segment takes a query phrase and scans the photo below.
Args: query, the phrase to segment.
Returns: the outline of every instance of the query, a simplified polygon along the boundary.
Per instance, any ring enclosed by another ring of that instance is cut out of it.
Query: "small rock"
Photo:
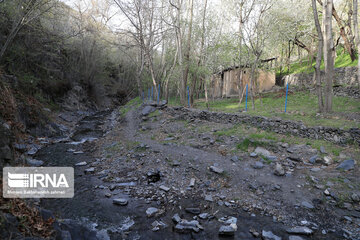
[[[199,232],[201,228],[202,230],[203,228],[199,223],[199,222],[195,220],[189,221],[185,220],[181,220],[175,227],[175,231],[180,233],[184,233],[190,231]]]
[[[199,218],[205,220],[203,219],[207,219],[210,215],[207,213],[201,213],[199,216]]]
[[[302,237],[298,236],[289,236],[289,240],[304,240]]]
[[[14,146],[15,149],[20,152],[23,153],[26,151],[27,147],[25,144],[21,144],[15,143]]]
[[[76,164],[74,165],[76,166],[83,166],[87,165],[87,162],[83,161],[84,162],[80,162]]]
[[[291,154],[289,157],[290,160],[294,161],[301,162],[301,157],[299,155],[295,154]]]
[[[175,214],[172,218],[172,219],[175,223],[179,223],[181,220],[180,216],[178,215],[180,214]]]
[[[253,152],[251,154],[250,152],[250,157],[253,157],[254,158],[258,156],[257,153]]]
[[[145,106],[141,113],[143,116],[147,116],[148,115],[156,110],[156,108],[151,106]]]
[[[222,217],[224,218],[220,218],[219,221],[220,222],[224,223],[226,225],[221,226],[219,230],[219,235],[233,236],[237,230],[237,218],[233,217]]]
[[[348,159],[350,160],[346,160],[342,162],[342,163],[337,166],[337,169],[347,171],[354,169],[355,163],[356,162],[352,159]]]
[[[265,157],[271,156],[271,153],[267,150],[261,147],[257,147],[254,152],[259,155],[261,155]]]
[[[128,200],[123,198],[119,198],[117,199],[113,199],[113,204],[124,206],[128,204]]]
[[[330,196],[330,193],[328,189],[326,189],[325,188],[324,193],[326,196]]]
[[[236,231],[233,227],[229,225],[230,226],[221,226],[219,230],[219,235],[229,236],[233,236],[234,235]]]
[[[267,231],[263,230],[262,232],[262,236],[263,240],[282,240],[282,238],[274,234],[270,231]]]
[[[172,164],[173,168],[174,167],[180,166],[181,163],[179,161],[175,160],[174,160]]]
[[[95,172],[95,168],[93,167],[87,169],[85,169],[84,172],[87,173],[94,173]]]
[[[310,235],[313,234],[313,230],[307,227],[292,227],[294,228],[286,229],[287,233],[292,234],[306,235]]]
[[[223,217],[219,219],[219,222],[221,222],[228,225],[232,224],[236,224],[237,223],[237,219],[236,217],[232,217],[228,216],[229,217]]]
[[[213,199],[211,195],[205,195],[205,201],[213,202]]]
[[[256,162],[251,166],[255,169],[260,169],[264,168],[264,164],[262,162],[258,161]]]
[[[218,174],[221,174],[225,171],[223,169],[213,166],[210,167],[210,171],[211,171]]]
[[[281,164],[280,163],[276,163],[274,174],[278,176],[283,176],[285,175],[285,171]]]
[[[146,212],[147,217],[149,217],[149,218],[154,216],[155,214],[159,212],[159,209],[152,207],[151,207],[147,209]]]
[[[323,154],[327,154],[327,153],[324,146],[321,146],[320,148],[320,152]]]
[[[314,209],[314,206],[308,202],[306,201],[304,201],[300,204],[304,207],[310,209]]]
[[[30,158],[28,158],[27,157],[26,162],[29,166],[35,167],[39,167],[43,165],[44,163],[43,161]]]
[[[197,215],[200,214],[200,208],[186,208],[185,211],[189,213]]]
[[[351,217],[347,216],[343,216],[344,217],[342,218],[350,223],[352,223],[353,219]]]
[[[84,152],[82,151],[76,151],[74,152],[72,153],[77,155],[80,154],[84,154]]]
[[[333,162],[332,158],[329,156],[325,156],[323,159],[325,165],[327,165],[327,166],[332,164]]]
[[[281,143],[281,147],[286,148],[290,147],[289,146],[289,144],[287,143]]]
[[[235,155],[231,157],[231,161],[236,162],[240,161],[239,160],[238,156]]]
[[[322,169],[318,168],[311,168],[310,171],[314,172],[318,172]]]
[[[158,188],[166,192],[167,192],[171,189],[170,188],[163,185],[162,185]]]
[[[105,197],[109,198],[113,195],[111,193],[107,193],[106,192]]]
[[[250,229],[249,232],[256,238],[258,238],[260,235],[260,233],[259,233],[255,230],[254,229]]]
[[[167,227],[167,225],[161,221],[154,221],[152,224],[153,229],[151,230],[153,231],[157,231],[161,229],[163,229]]]
[[[309,163],[314,164],[315,164],[317,159],[318,159],[318,155],[316,155],[312,156],[309,160]]]
[[[354,193],[353,193],[351,197],[351,199],[355,202],[360,202],[360,196],[358,194]]]
[[[189,187],[194,187],[195,185],[195,178],[191,178],[190,181]]]
[[[26,153],[31,156],[32,156],[36,154],[38,150],[38,148],[34,147],[33,147]]]

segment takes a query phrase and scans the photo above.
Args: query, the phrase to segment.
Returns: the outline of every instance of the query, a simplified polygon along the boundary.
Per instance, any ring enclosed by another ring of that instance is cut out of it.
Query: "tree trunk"
[[[340,30],[340,34],[344,42],[345,48],[348,53],[349,53],[352,60],[353,62],[356,58],[356,55],[353,47],[350,40],[348,39],[352,37],[350,36],[349,38],[348,36],[346,33],[345,28],[342,23],[342,21],[337,13],[337,12],[333,5],[333,1],[331,1],[332,8],[330,14],[332,14],[334,17],[337,23]],[[323,5],[322,0],[317,0],[321,6],[326,7],[324,6]],[[325,0],[325,4],[326,3],[329,1]]]
[[[204,85],[205,95],[205,100],[207,109],[209,110],[208,95],[207,84],[205,79]]]
[[[177,46],[174,58],[173,64],[170,69],[168,74],[166,75],[165,84],[165,98],[167,102],[169,98],[169,82],[170,78],[172,75],[174,69],[176,65],[178,54],[179,50]]]
[[[191,41],[192,31],[193,11],[193,0],[190,0],[190,18],[187,42],[187,45],[185,55],[184,57],[186,65],[184,69],[184,73],[183,78],[181,84],[181,104],[185,106],[186,104],[186,91],[188,79],[189,72],[190,66],[190,61]]]
[[[256,58],[254,62],[251,70],[251,74],[250,89],[250,95],[252,103],[252,109],[255,110],[255,105],[254,101],[255,103],[254,96],[254,81],[256,81],[255,78],[255,71],[257,66],[258,60],[258,56],[256,56]]]
[[[324,109],[322,92],[321,79],[321,73],[320,68],[322,57],[322,53],[324,45],[324,41],[322,32],[318,16],[317,8],[316,4],[316,0],[312,0],[312,5],[314,17],[315,24],[318,35],[319,40],[318,41],[318,50],[316,59],[315,72],[314,76],[316,81],[316,85],[317,91],[318,100],[319,112],[323,112]]]
[[[206,16],[207,4],[207,0],[205,0],[204,5],[203,15],[202,22],[201,44],[200,47],[200,54],[197,66],[198,66],[198,69],[202,64],[204,56],[204,52],[205,36],[205,30],[206,32],[205,25]],[[190,102],[191,106],[193,105],[194,101],[194,96],[196,92],[197,78],[199,76],[195,76],[194,74],[192,85]],[[200,88],[202,84],[202,80],[204,79],[206,79],[201,76],[200,77]]]
[[[324,52],[325,74],[325,112],[330,113],[332,110],[332,103],[333,91],[332,86],[334,74],[334,68],[333,47],[332,24],[332,18],[333,0],[325,0],[324,9]]]
[[[358,69],[357,76],[358,86],[360,89],[360,37],[359,33],[358,16],[358,0],[353,0],[353,15],[354,13],[353,20],[354,24],[355,40],[356,45],[358,54]]]
[[[241,51],[242,47],[242,40],[243,22],[243,16],[242,18],[243,6],[244,2],[242,2],[241,1],[240,6],[239,27],[239,65],[238,82],[238,86],[239,102],[239,106],[240,106],[242,101],[242,97],[241,92],[243,92],[242,85],[243,87],[242,80],[243,74],[242,65],[242,55]]]

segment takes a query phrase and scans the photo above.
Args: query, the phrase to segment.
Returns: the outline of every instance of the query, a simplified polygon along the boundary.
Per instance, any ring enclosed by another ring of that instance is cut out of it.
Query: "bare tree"
[[[243,97],[245,89],[246,88],[243,89],[242,79],[243,77],[243,72],[242,65],[246,66],[247,64],[248,66],[248,62],[244,64],[243,61],[242,51],[243,49],[243,27],[246,22],[247,22],[252,11],[253,11],[256,0],[252,0],[249,4],[250,5],[244,5],[249,1],[242,0],[241,1],[236,3],[238,4],[237,9],[239,9],[238,15],[239,23],[239,30],[238,28],[239,34],[239,45],[238,49],[239,59],[238,85],[238,89],[239,105],[241,104]]]
[[[204,49],[205,41],[206,28],[205,24],[206,20],[206,13],[208,0],[204,0],[204,5],[202,18],[201,37],[200,47],[199,52],[200,52],[198,57],[197,68],[199,69],[202,65],[204,61],[205,55]],[[191,106],[193,105],[196,92],[197,80],[198,76],[194,76],[196,75],[194,73],[192,81],[191,90],[190,102]],[[202,81],[204,78],[201,72],[200,81],[200,88],[202,84]]]
[[[324,44],[323,34],[321,28],[318,15],[316,3],[316,0],[312,0],[312,5],[314,17],[315,24],[318,35],[318,50],[316,59],[315,72],[314,76],[316,81],[316,84],[318,99],[319,112],[323,112],[324,108],[322,92],[321,79],[321,74],[320,67],[322,59],[322,55]]]
[[[349,53],[352,60],[353,62],[356,58],[356,56],[354,48],[351,42],[352,37],[353,38],[350,34],[346,32],[345,27],[343,24],[343,22],[337,12],[332,2],[332,7],[331,12],[330,12],[335,19],[340,30],[340,34],[344,42],[345,48],[348,53]],[[323,4],[322,0],[317,0],[320,5],[323,6]],[[327,1],[325,0],[325,4]]]
[[[334,74],[334,57],[333,53],[334,49],[333,47],[332,24],[332,16],[333,4],[333,0],[325,0],[324,7],[324,52],[325,74],[325,101],[324,112],[331,112],[332,110],[333,87],[332,86]]]
[[[19,2],[17,7],[18,12],[13,14],[15,14],[15,18],[10,31],[9,35],[8,35],[4,44],[1,48],[0,53],[0,61],[1,61],[6,51],[9,47],[23,26],[28,24],[42,15],[51,9],[54,5],[56,1],[46,0],[28,0],[21,2]]]
[[[190,66],[191,43],[193,19],[193,9],[194,3],[193,5],[193,0],[189,0],[189,18],[188,31],[186,47],[184,55],[185,64],[183,71],[183,78],[181,82],[180,95],[181,104],[185,106],[186,98],[186,91],[188,79],[189,72]]]
[[[254,97],[255,89],[257,88],[256,77],[258,65],[261,57],[264,52],[265,42],[268,37],[269,37],[268,26],[266,26],[268,20],[264,20],[265,13],[271,8],[271,0],[267,0],[258,3],[258,10],[255,16],[252,20],[253,21],[247,29],[245,29],[252,54],[254,55],[254,59],[252,64],[250,76],[250,95],[252,103],[252,109],[255,110],[255,102]]]
[[[156,76],[154,62],[154,55],[156,48],[162,41],[161,36],[161,26],[159,23],[160,19],[156,16],[158,8],[155,1],[147,0],[132,0],[126,1],[114,0],[114,1],[125,16],[131,25],[133,30],[125,30],[125,33],[132,37],[135,41],[138,47],[140,52],[139,54],[140,66],[137,77],[137,82],[139,93],[141,95],[141,75],[144,68],[146,65],[148,67],[152,80],[152,84],[155,89],[156,94],[158,93]]]
[[[353,0],[353,19],[355,36],[355,40],[357,48],[358,56],[358,72],[357,74],[358,86],[360,89],[360,37],[359,32],[358,15],[358,0]]]

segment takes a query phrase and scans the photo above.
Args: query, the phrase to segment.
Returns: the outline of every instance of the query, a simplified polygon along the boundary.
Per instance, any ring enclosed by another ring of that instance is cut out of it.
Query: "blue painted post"
[[[190,107],[190,99],[189,86],[187,86],[188,102],[188,107]]]
[[[245,111],[247,111],[247,107],[248,97],[248,83],[246,86],[246,100]]]
[[[158,91],[157,104],[159,104],[160,96],[160,83],[158,86]]]
[[[285,114],[287,109],[287,104],[288,92],[288,88],[289,84],[287,83],[286,91],[286,95],[285,106]]]
[[[151,92],[151,100],[153,100],[153,87],[152,85]]]
[[[150,89],[148,89],[148,99],[150,102]]]

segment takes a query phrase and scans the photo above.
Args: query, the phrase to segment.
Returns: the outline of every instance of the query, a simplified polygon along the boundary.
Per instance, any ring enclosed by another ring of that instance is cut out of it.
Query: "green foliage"
[[[308,57],[307,57],[303,59],[294,63],[290,64],[290,69],[288,70],[287,66],[284,67],[280,73],[280,70],[277,71],[277,75],[283,74],[290,74],[307,73],[311,73],[315,71],[315,67],[316,61],[314,58],[311,65]],[[337,50],[337,56],[335,59],[335,68],[349,67],[353,67],[357,66],[358,62],[358,58],[354,61],[352,61],[350,55],[346,52],[342,46],[339,46]],[[324,70],[324,61],[322,61],[321,66],[321,70]]]

